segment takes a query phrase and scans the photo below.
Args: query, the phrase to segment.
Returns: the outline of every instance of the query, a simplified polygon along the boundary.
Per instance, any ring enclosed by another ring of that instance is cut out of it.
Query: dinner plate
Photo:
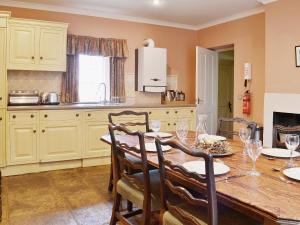
[[[296,180],[300,181],[300,167],[296,167],[294,168],[290,168],[283,170],[283,174],[288,177],[293,179]]]
[[[199,136],[198,134],[198,139],[200,140],[204,140],[210,142],[225,141],[227,140],[226,137],[215,135],[204,134],[200,134]]]
[[[290,156],[290,151],[286,149],[274,148],[265,148],[262,150],[262,154],[268,156],[282,158],[289,158]],[[293,153],[292,157],[300,157],[300,153],[296,151],[293,151]]]
[[[155,143],[151,142],[147,143],[145,143],[145,147],[147,152],[157,152],[157,149]],[[168,151],[172,149],[172,147],[168,145],[166,146],[162,146],[162,151]],[[141,147],[139,145],[135,146],[135,147],[139,149]]]
[[[192,161],[184,163],[182,166],[190,172],[194,172],[198,174],[205,175],[205,161],[201,161],[197,160],[199,161]],[[222,163],[219,162],[215,162],[213,163],[214,167],[214,175],[220,175],[228,173],[230,170],[230,168],[226,165]]]
[[[148,132],[144,134],[145,136],[154,138],[158,136],[158,137],[162,138],[166,138],[174,136],[170,133],[160,132]]]

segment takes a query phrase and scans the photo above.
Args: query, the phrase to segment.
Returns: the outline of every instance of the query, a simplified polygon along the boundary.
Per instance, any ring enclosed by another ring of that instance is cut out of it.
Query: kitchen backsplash
[[[55,72],[33,71],[19,71],[16,70],[12,71],[8,71],[8,90],[37,90],[41,92],[48,92],[52,91],[60,93],[61,89],[62,76],[62,72]]]
[[[33,71],[18,71],[13,70],[8,72],[8,90],[37,90],[41,92],[48,92],[53,91],[59,93],[61,92],[62,72],[55,72]],[[135,92],[135,75],[132,73],[127,73],[125,79],[126,100],[128,103],[145,104],[156,104],[161,102],[161,97],[160,93],[151,93]],[[168,89],[177,89],[177,76],[171,75],[173,76],[168,76]]]

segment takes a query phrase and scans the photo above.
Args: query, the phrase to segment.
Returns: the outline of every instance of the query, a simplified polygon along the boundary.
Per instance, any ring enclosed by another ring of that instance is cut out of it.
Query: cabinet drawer
[[[8,116],[9,118],[9,122],[37,122],[38,118],[38,112],[34,111],[29,111],[25,112],[23,111],[21,112],[9,112]]]
[[[149,114],[150,120],[151,118],[154,119],[166,118],[169,117],[172,113],[172,108],[168,109],[170,108],[165,108],[167,109],[147,109]]]
[[[196,109],[194,108],[177,108],[172,110],[173,115],[177,116],[178,117],[192,117],[196,115]]]
[[[106,111],[95,110],[93,111],[86,111],[84,116],[85,120],[92,121],[104,121],[108,123],[108,113],[110,112]]]
[[[45,111],[40,111],[40,120],[43,121],[78,121],[82,118],[82,114],[80,111],[76,110],[65,110],[49,111],[43,110]]]

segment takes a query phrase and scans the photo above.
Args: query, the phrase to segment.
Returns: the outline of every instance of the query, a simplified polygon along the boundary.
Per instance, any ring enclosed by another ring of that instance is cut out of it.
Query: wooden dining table
[[[256,168],[262,174],[257,177],[247,175],[252,167],[252,163],[251,159],[243,154],[243,148],[240,140],[228,140],[231,150],[233,154],[228,156],[214,159],[217,161],[225,164],[230,167],[230,172],[226,174],[215,177],[218,201],[219,203],[245,214],[259,221],[265,225],[300,225],[300,182],[285,177],[282,172],[286,163],[286,159],[272,158],[262,155],[257,159]],[[199,158],[193,157],[186,154],[177,149],[172,149],[164,154],[166,159],[177,164],[182,164],[190,161],[199,160]],[[125,135],[118,135],[117,138],[121,143],[125,143],[130,146],[134,146],[138,144],[138,140],[132,137]],[[157,153],[152,153],[148,152],[147,157],[149,164],[158,168],[158,160]],[[188,185],[195,190],[201,192],[205,187],[201,184],[193,183]],[[194,140],[195,136],[194,132],[189,132],[187,140],[188,145]],[[111,144],[109,135],[105,135],[100,138],[107,144]],[[153,142],[153,139],[146,138],[144,142]],[[172,175],[172,170],[168,172]],[[174,171],[174,176],[177,176]]]

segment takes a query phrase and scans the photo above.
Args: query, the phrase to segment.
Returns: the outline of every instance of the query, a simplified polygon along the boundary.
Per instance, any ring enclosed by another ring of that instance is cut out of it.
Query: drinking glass
[[[240,128],[239,132],[239,136],[244,145],[243,154],[245,156],[247,155],[246,144],[246,143],[250,138],[251,134],[250,129],[246,128]]]
[[[294,167],[298,166],[297,165],[294,160],[293,155],[293,151],[296,150],[299,145],[299,135],[295,134],[287,134],[285,140],[286,147],[290,150],[290,160],[286,163],[286,167],[290,168]]]
[[[253,163],[253,167],[251,171],[249,173],[250,176],[260,176],[260,171],[259,173],[256,169],[256,162],[258,158],[261,154],[263,148],[262,146],[262,142],[258,140],[247,140],[246,143],[246,147],[248,155],[251,159]]]
[[[181,120],[176,123],[176,132],[177,136],[181,142],[185,142],[188,134],[188,130],[189,128],[187,120]]]
[[[150,126],[153,131],[154,131],[155,135],[157,135],[160,129],[161,125],[161,124],[160,120],[151,120],[150,122]]]

